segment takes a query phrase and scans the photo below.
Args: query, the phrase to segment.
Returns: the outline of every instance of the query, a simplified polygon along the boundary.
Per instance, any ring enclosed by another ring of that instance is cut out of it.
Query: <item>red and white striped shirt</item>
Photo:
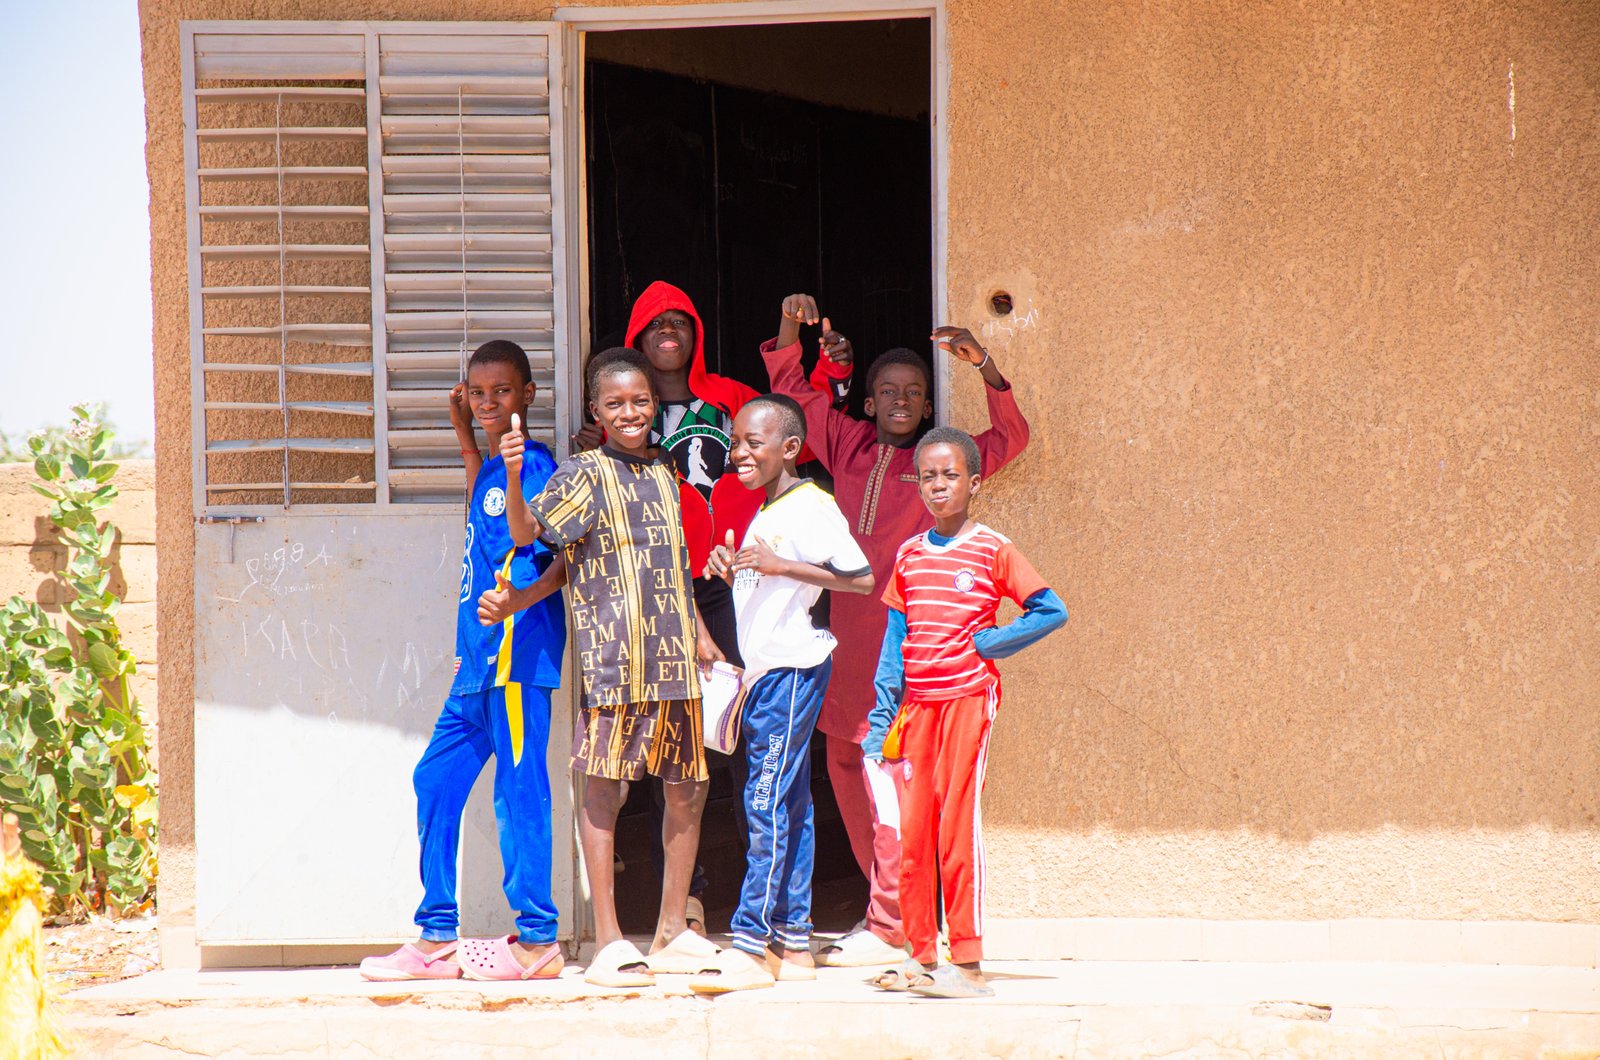
[[[1021,606],[1031,595],[1049,587],[1007,537],[978,523],[970,529],[942,546],[934,543],[927,532],[907,540],[900,548],[882,602],[906,615],[907,633],[902,646],[907,698],[939,701],[981,694],[998,681],[998,671],[992,662],[977,655],[972,635],[993,625],[1001,598],[1010,598]]]

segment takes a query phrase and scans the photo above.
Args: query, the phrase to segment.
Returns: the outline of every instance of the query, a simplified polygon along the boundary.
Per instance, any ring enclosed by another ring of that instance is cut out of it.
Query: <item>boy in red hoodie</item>
[[[821,318],[813,297],[799,293],[784,300],[778,336],[761,347],[774,391],[798,400],[807,419],[808,445],[834,479],[836,501],[869,560],[878,583],[886,585],[900,544],[933,526],[933,518],[920,499],[913,451],[922,422],[932,414],[932,390],[925,360],[912,349],[893,349],[879,356],[869,369],[864,410],[871,419],[862,422],[831,406],[828,397],[807,385],[801,367],[800,326],[822,323],[822,355],[813,377],[850,372],[852,352],[849,342]],[[831,627],[840,644],[852,647],[836,653],[832,677],[817,728],[826,735],[829,775],[854,854],[870,885],[869,906],[861,926],[817,954],[818,963],[836,966],[868,966],[903,958],[904,938],[898,892],[900,845],[895,829],[878,825],[861,751],[874,701],[875,648],[884,640],[887,607],[874,596],[832,595]],[[947,326],[935,330],[931,338],[958,359],[977,368],[984,380],[991,428],[975,437],[986,479],[1022,452],[1030,434],[1010,386],[990,354],[967,329]]]

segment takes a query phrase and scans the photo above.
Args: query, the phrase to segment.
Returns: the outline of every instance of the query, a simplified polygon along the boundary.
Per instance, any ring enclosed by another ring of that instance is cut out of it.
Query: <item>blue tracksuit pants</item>
[[[557,912],[551,894],[552,836],[550,783],[546,757],[550,723],[550,689],[521,684],[521,746],[514,746],[508,723],[505,688],[448,697],[414,775],[421,849],[420,870],[425,894],[414,918],[425,941],[445,941],[458,937],[457,867],[462,815],[472,787],[490,757],[495,759],[494,804],[504,870],[503,887],[510,906],[517,911],[517,935],[523,944],[548,944],[557,938]]]
[[[815,840],[813,807],[810,788],[810,743],[831,673],[831,658],[810,669],[777,668],[761,676],[748,694],[741,724],[749,768],[743,797],[750,835],[747,871],[731,926],[734,947],[758,956],[774,941],[791,950],[806,947],[812,931],[811,908]]]

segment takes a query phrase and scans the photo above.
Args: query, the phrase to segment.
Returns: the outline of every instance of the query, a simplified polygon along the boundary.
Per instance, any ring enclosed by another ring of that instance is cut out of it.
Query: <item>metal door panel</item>
[[[377,941],[414,936],[412,916],[421,894],[412,774],[450,685],[463,534],[459,512],[314,516],[298,513],[239,524],[200,524],[196,536],[195,751],[197,935],[206,944]],[[491,764],[468,809],[461,880],[464,934],[492,934],[509,928],[487,781]],[[561,838],[571,834],[565,739],[571,724],[563,694],[557,692],[551,739],[558,846],[555,887],[564,938],[571,933],[572,865]]]

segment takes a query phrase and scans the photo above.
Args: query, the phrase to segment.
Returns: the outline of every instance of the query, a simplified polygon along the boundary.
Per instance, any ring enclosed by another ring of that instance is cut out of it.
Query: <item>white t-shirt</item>
[[[736,572],[733,588],[739,643],[748,679],[771,669],[789,667],[803,669],[817,666],[828,657],[837,642],[829,631],[813,626],[809,613],[823,589],[788,577],[762,575],[749,569]],[[849,525],[832,497],[808,479],[761,506],[745,533],[744,544],[753,544],[758,535],[777,555],[785,559],[823,566],[849,576],[870,570],[870,563],[850,533]]]

